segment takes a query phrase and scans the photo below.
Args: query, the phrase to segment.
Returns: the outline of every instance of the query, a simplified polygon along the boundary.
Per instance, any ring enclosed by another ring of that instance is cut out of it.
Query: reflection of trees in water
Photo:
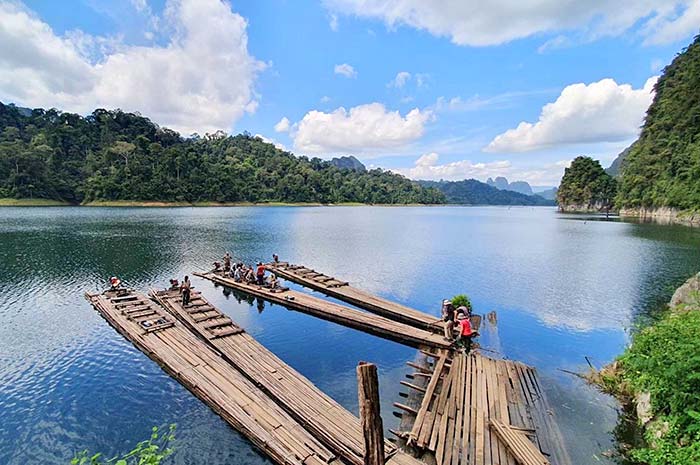
[[[638,425],[638,421],[635,408],[631,402],[624,403],[619,410],[618,422],[613,431],[613,435],[615,439],[616,448],[616,452],[619,456],[618,463],[621,465],[634,465],[638,463],[624,458],[627,452],[632,448],[644,447],[644,442],[641,430]]]

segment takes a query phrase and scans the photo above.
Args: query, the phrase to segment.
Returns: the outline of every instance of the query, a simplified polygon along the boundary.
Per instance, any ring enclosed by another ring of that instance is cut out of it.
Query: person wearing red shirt
[[[464,347],[467,352],[471,349],[471,341],[474,336],[478,335],[477,331],[473,331],[470,320],[467,316],[463,314],[459,314],[458,317],[459,332],[456,344],[460,344]]]
[[[257,267],[256,275],[257,279],[257,284],[261,286],[265,285],[265,279],[264,281],[265,275],[265,266],[261,263],[263,262],[258,262]]]

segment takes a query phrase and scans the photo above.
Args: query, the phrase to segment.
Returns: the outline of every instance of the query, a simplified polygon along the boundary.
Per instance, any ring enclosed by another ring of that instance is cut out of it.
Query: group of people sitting
[[[224,276],[233,278],[235,282],[240,282],[268,287],[273,290],[278,288],[279,284],[277,277],[272,273],[266,277],[266,266],[261,262],[257,262],[257,264],[248,266],[241,262],[233,264],[231,255],[227,252],[223,258],[223,268],[221,262],[214,262],[214,272],[223,273]],[[278,257],[273,254],[273,260],[277,261]]]
[[[453,342],[458,346],[462,346],[467,352],[471,347],[471,342],[472,338],[478,335],[478,332],[473,330],[471,324],[471,306],[460,306],[456,308],[451,300],[445,299],[442,305],[442,317],[444,324],[444,336],[447,341]],[[455,327],[457,327],[458,333],[457,338],[454,337]]]

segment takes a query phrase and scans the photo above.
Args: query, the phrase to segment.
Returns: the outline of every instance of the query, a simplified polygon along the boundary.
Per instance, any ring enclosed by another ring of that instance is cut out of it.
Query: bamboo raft
[[[437,333],[442,333],[443,328],[441,319],[437,317],[366,292],[352,286],[348,282],[337,279],[301,265],[295,265],[284,262],[268,263],[265,268],[283,278],[371,312],[406,324]]]
[[[412,365],[424,374],[425,383],[417,388],[423,397],[417,410],[409,412],[413,421],[401,423],[407,428],[394,434],[405,440],[406,447],[411,449],[427,463],[442,465],[570,465],[571,461],[563,444],[561,434],[553,418],[534,368],[513,361],[492,359],[474,351],[467,355],[460,353],[451,354],[442,351],[430,356],[435,359],[431,369]]]
[[[254,284],[249,284],[235,281],[231,278],[225,277],[221,273],[209,272],[207,273],[194,273],[195,275],[211,281],[246,293],[286,307],[290,309],[305,313],[355,329],[414,347],[428,347],[438,349],[448,349],[451,344],[438,334],[380,316],[357,310],[312,296],[308,294],[286,289],[274,290]]]
[[[346,461],[355,465],[364,465],[363,434],[359,419],[321,391],[307,379],[282,361],[243,330],[234,325],[230,319],[210,304],[199,294],[186,309],[182,307],[179,291],[151,291],[151,296],[184,325],[215,349],[229,363],[273,399],[317,438]],[[385,440],[385,457],[393,457],[388,462],[394,464],[419,464],[414,458],[404,457],[405,453],[397,451],[397,446]],[[217,328],[231,328],[222,336],[223,331]]]
[[[282,465],[339,465],[347,463],[326,447],[301,423],[293,418],[268,395],[227,362],[213,349],[145,296],[130,290],[126,295],[118,296],[108,293],[95,295],[85,294],[87,298],[95,308],[114,328],[212,409],[272,459]]]

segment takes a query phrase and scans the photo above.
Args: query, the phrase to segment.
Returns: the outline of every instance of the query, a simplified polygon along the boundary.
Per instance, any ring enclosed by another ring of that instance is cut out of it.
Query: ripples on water
[[[205,268],[226,249],[247,262],[268,258],[273,253],[349,280],[359,286],[437,315],[441,298],[467,291],[479,312],[497,311],[498,330],[485,328],[481,343],[494,350],[538,367],[576,463],[593,463],[592,456],[610,447],[610,434],[616,419],[613,402],[557,369],[585,369],[584,355],[601,365],[611,360],[625,346],[630,328],[652,309],[667,300],[675,287],[700,267],[700,235],[694,229],[599,221],[579,216],[567,217],[545,208],[196,208],[158,209],[48,208],[1,208],[0,218],[0,463],[11,465],[66,463],[74,452],[85,448],[116,455],[148,436],[151,426],[178,423],[176,464],[269,463],[241,437],[105,323],[82,298],[83,292],[101,289],[109,276],[116,275],[140,290],[166,285],[168,278]],[[357,411],[355,365],[359,359],[378,363],[386,428],[395,426],[390,404],[397,399],[406,361],[415,358],[415,350],[275,306],[245,300],[195,278],[207,297],[269,348],[352,411]]]

